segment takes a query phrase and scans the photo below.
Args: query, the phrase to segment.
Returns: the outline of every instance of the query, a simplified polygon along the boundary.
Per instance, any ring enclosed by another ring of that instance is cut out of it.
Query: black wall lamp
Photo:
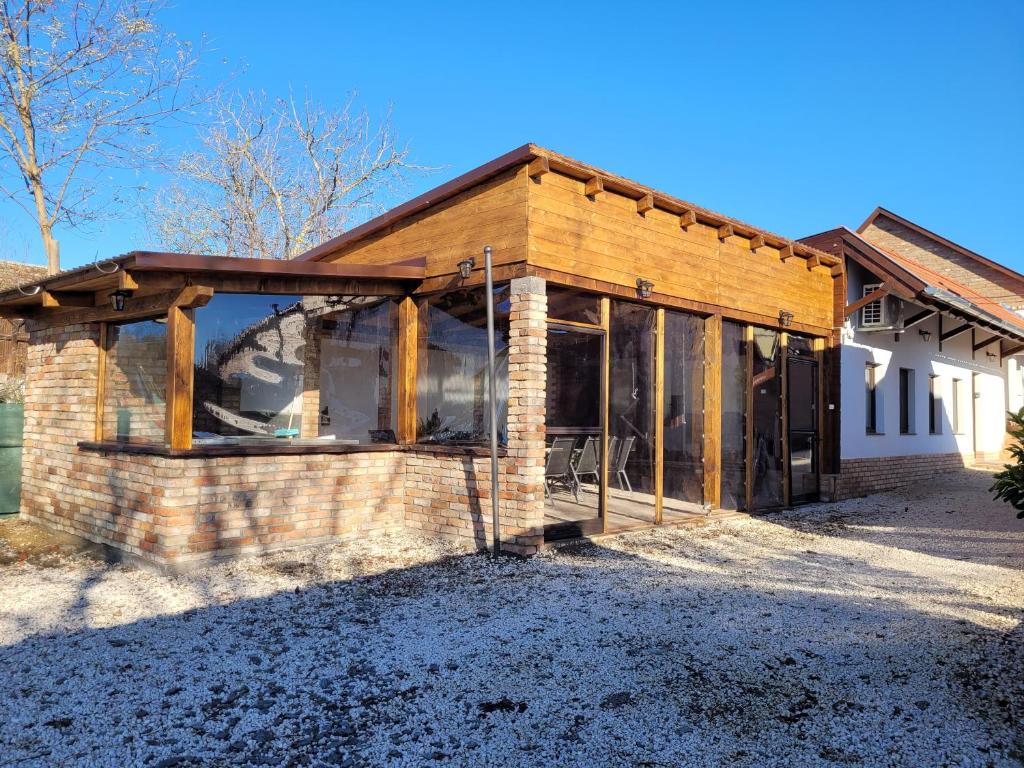
[[[925,329],[919,329],[919,333],[922,338],[925,342],[929,341],[931,337],[931,332]]]
[[[471,272],[475,265],[475,257],[469,257],[469,258],[459,261],[457,265],[462,279],[469,279]]]
[[[130,296],[129,291],[117,290],[110,295],[112,309],[116,312],[120,312],[124,311],[126,298]]]
[[[653,284],[651,281],[638,277],[636,283],[639,297],[643,299],[648,299],[652,296]]]
[[[791,326],[794,318],[794,313],[789,311],[783,310],[779,310],[779,325],[782,327],[787,327]]]

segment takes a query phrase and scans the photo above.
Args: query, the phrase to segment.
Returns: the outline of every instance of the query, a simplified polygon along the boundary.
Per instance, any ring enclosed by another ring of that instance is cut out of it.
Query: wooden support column
[[[167,363],[165,441],[171,449],[186,450],[192,447],[194,344],[194,309],[173,305],[167,311]]]
[[[109,327],[107,323],[100,323],[97,344],[98,349],[97,364],[96,399],[95,424],[94,439],[98,442],[103,440],[104,408],[106,380],[106,370]]]
[[[816,419],[817,439],[815,448],[819,481],[819,494],[821,485],[820,476],[825,470],[827,464],[825,452],[825,443],[824,439],[827,423],[827,397],[825,356],[826,344],[826,339],[815,337],[813,341],[813,349],[817,365],[817,404]]]
[[[745,383],[744,388],[745,407],[744,430],[744,487],[745,509],[748,513],[753,510],[754,458],[754,387],[753,380],[754,340],[754,327],[748,324],[744,330]]]
[[[655,475],[655,524],[661,524],[663,520],[664,472],[664,400],[666,365],[665,356],[665,308],[657,308],[656,313],[655,367],[655,443],[654,447],[655,455],[654,459]]]
[[[779,354],[781,363],[780,370],[781,404],[782,430],[783,490],[784,506],[788,508],[791,504],[791,473],[789,435],[788,390],[788,333],[781,332]]]
[[[608,454],[609,436],[610,380],[611,335],[610,330],[610,297],[602,296],[600,300],[600,325],[604,329],[600,395],[601,433],[599,500],[599,510],[602,532],[608,532],[608,494],[610,459]]]
[[[704,477],[704,502],[714,508],[721,508],[721,435],[722,421],[721,417],[722,321],[721,315],[712,315],[705,319],[705,349],[704,371],[705,375],[704,396]]]
[[[416,442],[416,424],[417,420],[416,395],[419,320],[417,302],[411,297],[406,297],[399,303],[398,338],[398,364],[397,369],[398,391],[397,435],[399,443],[411,444]]]

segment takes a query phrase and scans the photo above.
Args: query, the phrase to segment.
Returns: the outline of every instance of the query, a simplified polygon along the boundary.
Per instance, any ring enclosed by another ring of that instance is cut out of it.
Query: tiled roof
[[[47,272],[46,268],[42,266],[10,261],[0,260],[0,291],[8,290],[17,286],[38,281],[46,276]]]

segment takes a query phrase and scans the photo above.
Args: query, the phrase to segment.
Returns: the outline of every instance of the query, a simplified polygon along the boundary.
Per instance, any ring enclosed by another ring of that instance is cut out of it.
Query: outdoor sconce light
[[[929,341],[931,336],[931,332],[924,329],[920,329],[919,332],[920,335],[925,342]]]
[[[639,297],[643,299],[648,299],[652,296],[653,282],[638,277],[636,283]]]
[[[113,311],[120,312],[124,311],[125,305],[125,300],[130,294],[129,292],[122,290],[116,290],[110,295]]]
[[[457,266],[462,279],[469,279],[471,272],[475,265],[475,257],[470,257],[458,262]]]
[[[991,360],[995,359],[997,357],[996,353],[990,351],[986,351],[986,356]]]
[[[792,312],[784,310],[779,310],[779,323],[781,327],[789,327],[792,323],[794,316]]]

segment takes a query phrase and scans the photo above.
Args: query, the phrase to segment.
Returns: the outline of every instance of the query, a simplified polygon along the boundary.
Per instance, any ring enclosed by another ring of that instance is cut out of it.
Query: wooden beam
[[[966,323],[958,327],[940,334],[939,338],[940,342],[945,342],[971,329],[972,327],[970,323]]]
[[[665,374],[665,309],[660,307],[656,309],[655,344],[655,406],[654,410],[655,442],[654,448],[655,488],[655,525],[661,524],[663,520],[664,485],[664,414]]]
[[[125,310],[117,313],[108,305],[68,312],[60,317],[60,322],[68,325],[89,322],[124,322],[162,315],[172,306],[195,308],[206,304],[214,294],[213,289],[207,286],[183,286],[183,287],[140,297],[130,297],[125,300]]]
[[[745,432],[744,443],[744,509],[749,512],[753,507],[754,461],[754,421],[753,406],[754,400],[753,361],[755,352],[754,345],[754,327],[748,324],[744,329],[744,355],[745,365],[744,392],[745,408],[744,428]]]
[[[938,313],[937,310],[927,309],[913,315],[904,322],[904,330],[908,329],[934,316]]]
[[[783,262],[795,256],[794,249],[792,244],[784,244],[779,247],[780,260]]]
[[[704,502],[717,510],[721,505],[721,424],[722,316],[717,314],[707,317],[705,321],[704,400],[704,433],[703,456],[704,461],[703,492]]]
[[[817,254],[810,254],[806,259],[806,264],[808,271],[818,267],[822,267],[826,266],[822,261],[821,257]]]
[[[413,297],[405,297],[399,305],[398,336],[398,364],[397,368],[398,390],[397,438],[401,444],[414,444],[417,438],[416,431],[417,422],[416,399],[417,366],[418,356],[418,307]]]
[[[998,336],[992,336],[987,339],[985,339],[979,342],[972,344],[972,351],[976,352],[990,345],[1001,338]]]
[[[42,307],[48,309],[54,308],[83,307],[91,307],[95,305],[96,300],[95,295],[91,292],[51,292],[45,290],[41,292]]]
[[[722,225],[718,229],[718,237],[720,241],[725,241],[727,238],[735,236],[734,228],[732,224],[727,223]]]
[[[118,282],[117,289],[124,291],[134,291],[139,290],[139,285],[132,273],[121,269],[118,274]]]
[[[596,198],[600,193],[604,192],[604,186],[603,179],[598,176],[594,176],[585,182],[585,195],[590,198]]]
[[[108,337],[108,327],[107,323],[100,323],[97,344],[97,373],[94,439],[101,442],[104,438],[103,430],[104,422],[104,407],[106,383],[106,372]]]
[[[1020,343],[1004,348],[1001,342],[1000,347],[1000,356],[1004,359],[1007,357],[1017,354],[1024,351],[1024,343]]]
[[[643,215],[654,208],[654,199],[652,193],[647,193],[636,201],[637,213]]]
[[[679,217],[679,225],[684,230],[688,230],[689,227],[695,225],[697,222],[696,212],[691,209],[686,209]]]
[[[756,252],[757,250],[766,246],[765,238],[764,235],[757,234],[750,238],[750,249]]]
[[[165,441],[172,450],[189,450],[192,446],[192,416],[195,331],[193,309],[173,305],[168,309],[166,326],[167,338],[167,376]]]
[[[535,180],[539,178],[550,171],[549,158],[541,156],[534,159],[528,166],[528,174],[530,178]]]
[[[781,448],[783,464],[783,484],[784,506],[788,508],[792,504],[791,483],[791,468],[789,430],[790,421],[788,406],[789,402],[788,383],[788,348],[789,336],[788,332],[782,332],[780,338],[779,356],[781,361],[780,374],[781,402],[781,436],[782,444]]]
[[[846,306],[844,311],[844,315],[847,319],[866,305],[882,298],[890,292],[888,285],[883,283],[880,287],[869,294]]]

